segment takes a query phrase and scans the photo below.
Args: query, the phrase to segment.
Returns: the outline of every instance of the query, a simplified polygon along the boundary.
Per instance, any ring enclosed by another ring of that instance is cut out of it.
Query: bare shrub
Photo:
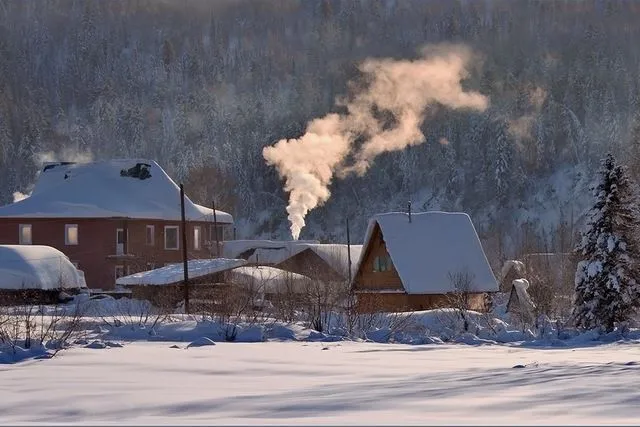
[[[213,321],[221,328],[220,333],[226,341],[235,341],[238,333],[238,323],[248,327],[259,324],[266,325],[269,320],[268,314],[270,310],[265,310],[265,294],[274,278],[270,277],[260,277],[252,276],[239,280],[235,280],[229,283],[215,285],[207,297],[201,300],[197,311],[203,319]]]
[[[470,325],[468,313],[471,309],[472,298],[471,293],[475,276],[466,269],[456,272],[449,272],[448,277],[454,291],[447,294],[447,302],[449,306],[455,310],[455,312],[463,322],[464,331],[468,333]]]
[[[176,302],[183,298],[183,286],[146,286],[141,288],[132,294],[133,298],[114,299],[110,297],[96,298],[91,300],[86,304],[90,307],[95,305],[94,314],[101,318],[102,322],[111,327],[118,327],[127,326],[148,328],[151,335],[159,323],[170,320],[172,315],[176,312]]]
[[[54,350],[54,355],[59,351],[67,346],[69,342],[77,338],[85,332],[81,329],[82,307],[79,303],[71,304],[33,304],[28,302],[32,297],[30,292],[24,290],[17,293],[7,301],[7,298],[0,302],[0,347],[4,347],[15,354],[18,347],[28,349],[47,345]],[[16,305],[15,302],[21,298],[26,304]]]
[[[316,279],[312,279],[307,282],[304,292],[303,305],[302,309],[306,316],[306,320],[310,327],[320,332],[326,331],[330,328],[333,319],[339,317],[339,312],[343,312],[343,305],[348,297],[348,286],[346,282],[334,281],[327,281]]]

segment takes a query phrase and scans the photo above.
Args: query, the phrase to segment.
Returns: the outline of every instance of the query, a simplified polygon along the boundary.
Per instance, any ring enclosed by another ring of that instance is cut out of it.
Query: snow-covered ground
[[[225,343],[196,348],[172,348],[173,342],[135,342],[120,348],[93,349],[76,347],[61,353],[53,359],[1,366],[2,398],[0,402],[0,419],[5,424],[27,422],[60,423],[113,423],[117,422],[191,424],[433,424],[471,423],[476,424],[636,424],[640,418],[640,348],[635,344],[605,344],[592,347],[568,349],[530,349],[496,345],[429,345],[415,346],[344,341],[337,343],[301,342]]]

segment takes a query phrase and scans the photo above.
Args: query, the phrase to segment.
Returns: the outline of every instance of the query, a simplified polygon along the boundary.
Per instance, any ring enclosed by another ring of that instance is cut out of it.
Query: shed
[[[302,243],[294,247],[292,255],[278,263],[275,266],[282,269],[304,275],[316,280],[335,282],[346,282],[349,277],[349,269],[351,269],[351,277],[355,274],[362,249],[362,245],[332,244],[316,244]],[[350,249],[351,266],[349,266],[349,251]]]
[[[116,284],[130,290],[133,298],[150,300],[154,305],[161,307],[175,307],[184,297],[184,290],[183,286],[184,272],[183,263],[175,263],[157,269],[141,272],[118,278]],[[228,271],[246,264],[246,260],[236,259],[218,258],[214,259],[196,259],[188,261],[189,285],[193,286],[192,293],[195,300],[209,297],[214,294],[216,289],[221,288],[225,286],[224,272]]]
[[[0,298],[3,302],[16,303],[32,301],[37,302],[53,303],[58,301],[58,297],[61,291],[68,293],[74,293],[86,287],[84,273],[76,268],[65,254],[52,247],[37,245],[0,245]]]

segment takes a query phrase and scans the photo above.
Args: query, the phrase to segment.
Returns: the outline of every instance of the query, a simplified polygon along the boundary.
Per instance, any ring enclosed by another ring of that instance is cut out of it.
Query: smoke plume
[[[35,162],[38,168],[35,172],[35,180],[38,177],[42,169],[43,163],[54,162],[59,162],[64,161],[80,163],[87,163],[93,161],[93,154],[88,151],[81,151],[68,148],[63,148],[59,154],[52,151],[36,153],[34,156]],[[25,193],[17,191],[12,194],[14,203],[25,199],[29,197],[34,186],[32,182]]]
[[[440,105],[455,109],[463,108],[483,111],[488,105],[488,98],[477,92],[465,92],[461,85],[461,80],[468,76],[467,67],[473,59],[471,51],[464,46],[454,45],[440,45],[423,49],[422,58],[415,60],[369,59],[363,62],[359,68],[369,85],[339,103],[346,108],[346,114],[330,114],[309,123],[304,135],[297,139],[281,140],[271,147],[267,147],[262,151],[267,164],[275,166],[285,182],[284,190],[290,192],[287,210],[293,238],[297,239],[305,223],[304,218],[310,210],[327,201],[330,196],[329,186],[335,174],[340,178],[350,173],[364,174],[378,155],[385,152],[396,151],[425,142],[421,128],[430,106]],[[354,143],[357,138],[363,141],[357,148]]]

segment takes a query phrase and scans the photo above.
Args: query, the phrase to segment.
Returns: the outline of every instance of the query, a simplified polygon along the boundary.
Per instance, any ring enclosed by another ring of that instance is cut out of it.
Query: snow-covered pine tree
[[[617,323],[627,321],[639,303],[640,287],[637,281],[639,256],[635,235],[638,224],[638,219],[632,182],[623,166],[617,165],[613,156],[609,153],[602,162],[599,183],[595,190],[596,202],[590,213],[589,222],[576,249],[582,260],[578,263],[575,279],[575,290],[573,315],[577,326],[586,329],[600,328],[605,331],[612,331]]]

